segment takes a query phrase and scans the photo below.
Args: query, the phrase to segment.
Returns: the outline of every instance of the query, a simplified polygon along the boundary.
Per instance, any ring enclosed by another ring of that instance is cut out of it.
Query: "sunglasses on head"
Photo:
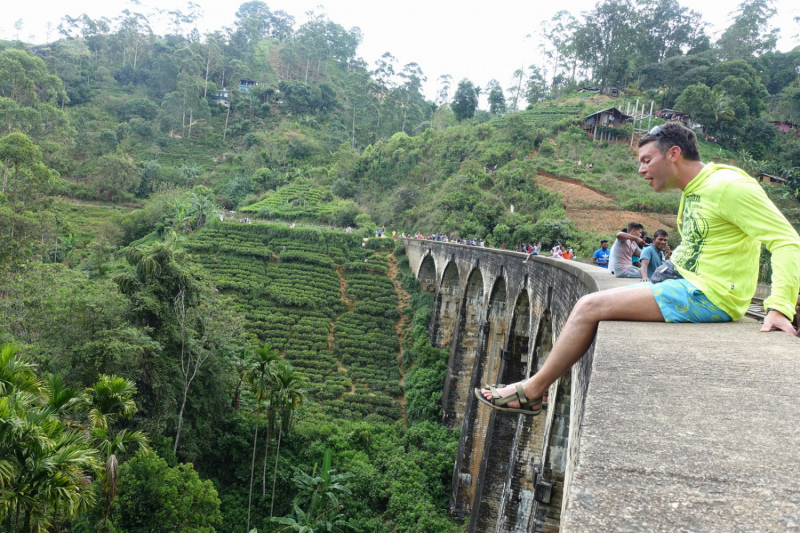
[[[649,131],[648,136],[655,137],[663,136],[670,140],[675,146],[680,146],[678,142],[673,138],[666,133],[660,125],[657,125]]]

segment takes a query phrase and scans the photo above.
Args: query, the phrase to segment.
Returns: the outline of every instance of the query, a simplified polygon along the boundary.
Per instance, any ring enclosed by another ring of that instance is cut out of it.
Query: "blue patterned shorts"
[[[703,323],[732,321],[731,317],[724,311],[710,302],[703,292],[684,279],[672,279],[656,284],[648,283],[658,305],[666,322],[680,322]]]

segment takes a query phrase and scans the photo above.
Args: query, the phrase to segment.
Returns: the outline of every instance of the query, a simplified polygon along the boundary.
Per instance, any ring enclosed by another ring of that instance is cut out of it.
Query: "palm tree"
[[[242,379],[249,384],[258,402],[258,411],[265,407],[271,412],[271,404],[268,400],[270,392],[273,388],[275,375],[275,365],[279,355],[270,345],[265,344],[263,348],[256,348]],[[248,518],[247,529],[249,532],[250,524],[251,508],[255,458],[257,443],[259,419],[257,417],[251,465],[251,471],[248,504]],[[268,430],[267,446],[269,441],[269,432]]]
[[[200,196],[194,193],[193,193],[189,201],[192,208],[196,230],[200,229],[204,224],[208,216],[219,209],[215,202],[213,200],[210,195]]]
[[[86,389],[87,398],[90,408],[89,414],[90,434],[95,445],[100,451],[105,463],[102,489],[105,496],[105,505],[104,524],[107,523],[111,505],[117,493],[118,477],[118,464],[117,455],[126,451],[128,445],[137,445],[146,450],[148,446],[146,435],[139,431],[120,430],[117,434],[111,431],[110,425],[119,418],[129,419],[138,411],[133,397],[136,393],[136,386],[132,381],[116,376],[101,375],[97,383]]]
[[[174,315],[174,299],[183,288],[186,292],[187,305],[195,305],[195,285],[186,270],[175,260],[172,250],[164,243],[157,243],[149,247],[129,247],[124,258],[136,270],[132,273],[117,274],[113,279],[120,289],[131,301],[134,307],[133,312],[137,320],[146,326],[160,330],[171,326],[171,319]],[[155,299],[161,305],[152,305]]]
[[[278,437],[275,466],[273,474],[273,481],[271,502],[270,517],[273,518],[276,480],[282,434],[289,431],[295,410],[302,404],[306,391],[304,383],[287,361],[280,361],[275,371],[275,387],[273,391],[273,404],[277,410],[279,418]]]
[[[84,399],[83,395],[76,389],[66,387],[61,376],[52,374],[48,374],[45,378],[43,388],[47,401],[47,405],[52,411],[54,415],[61,416],[65,415],[75,407],[80,406]]]
[[[41,384],[34,372],[35,366],[24,357],[16,357],[20,349],[16,344],[5,344],[0,347],[0,395],[9,395],[14,391],[32,394],[36,394],[40,392]]]
[[[712,106],[715,116],[716,122],[733,120],[735,117],[735,111],[731,104],[731,98],[723,91],[715,88],[712,92]]]
[[[130,419],[138,410],[133,397],[136,393],[136,386],[132,381],[116,376],[101,375],[97,383],[86,389],[87,396],[90,408],[89,419],[92,427],[99,427],[105,429],[118,418]]]
[[[64,249],[65,254],[65,258],[68,262],[68,266],[72,267],[72,259],[76,243],[73,233],[69,233],[66,237],[58,237],[58,241],[60,242]]]
[[[293,480],[294,484],[300,491],[293,501],[293,517],[276,518],[272,520],[287,526],[277,531],[291,530],[312,533],[318,531],[333,532],[342,530],[342,526],[348,526],[341,511],[341,506],[337,497],[337,493],[351,494],[350,490],[340,482],[353,476],[350,474],[337,474],[335,470],[331,468],[331,450],[327,449],[324,456],[322,465],[319,472],[315,463],[311,476],[296,468]],[[303,511],[301,507],[308,503],[307,511]]]
[[[75,392],[65,388],[58,378],[49,377],[43,385],[35,375],[34,366],[27,357],[19,354],[19,348],[13,345],[1,345],[0,350],[0,524],[6,524],[5,530],[28,532],[44,530],[49,527],[51,517],[57,512],[71,518],[90,507],[94,502],[90,476],[99,470],[100,464],[85,432],[71,428],[57,417],[77,405]]]

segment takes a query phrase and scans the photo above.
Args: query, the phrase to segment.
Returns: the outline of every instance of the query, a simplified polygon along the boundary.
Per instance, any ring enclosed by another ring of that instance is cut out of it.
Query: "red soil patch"
[[[543,175],[536,176],[536,184],[543,187],[549,191],[559,193],[562,197],[562,202],[567,210],[575,209],[596,208],[614,209],[616,205],[613,199],[604,195],[574,180],[560,179]]]
[[[571,210],[567,209],[567,217],[574,222],[577,229],[592,231],[599,234],[608,233],[615,233],[632,221],[642,223],[650,236],[658,229],[663,228],[669,232],[675,228],[676,215],[657,213],[645,213],[629,211],[591,209],[583,209]]]
[[[554,192],[559,193],[562,197],[562,202],[565,207],[567,217],[574,222],[577,229],[588,230],[598,233],[614,233],[632,221],[637,221],[644,225],[649,234],[660,228],[671,230],[675,228],[676,216],[671,214],[634,212],[618,210],[613,198],[602,194],[586,186],[575,180],[563,179],[545,175],[536,176],[536,184]]]

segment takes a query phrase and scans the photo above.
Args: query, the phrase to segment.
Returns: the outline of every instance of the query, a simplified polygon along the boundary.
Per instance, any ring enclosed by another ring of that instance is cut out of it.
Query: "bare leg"
[[[594,293],[583,297],[577,302],[547,359],[542,367],[535,375],[523,382],[523,388],[527,397],[531,399],[540,397],[545,393],[553,382],[565,372],[586,353],[594,338],[600,321],[611,320],[654,322],[664,322],[662,314],[649,287],[644,285],[630,288],[622,288]],[[517,391],[513,384],[497,390],[503,398]],[[482,391],[487,400],[491,400],[491,393],[487,388]],[[519,407],[519,402],[508,403],[507,407]]]

